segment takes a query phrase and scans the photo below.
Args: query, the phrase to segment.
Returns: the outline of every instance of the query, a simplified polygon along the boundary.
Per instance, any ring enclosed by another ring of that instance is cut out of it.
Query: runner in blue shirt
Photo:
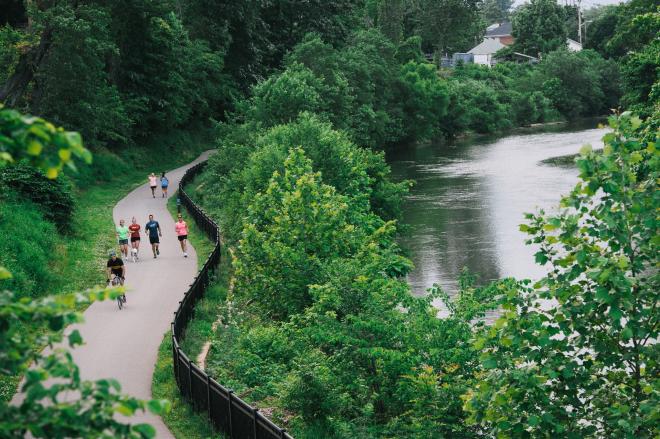
[[[153,214],[149,214],[149,222],[145,226],[145,232],[148,232],[150,242],[152,246],[152,250],[155,259],[160,254],[159,249],[159,237],[163,237],[162,236],[161,230],[158,222],[153,219]]]

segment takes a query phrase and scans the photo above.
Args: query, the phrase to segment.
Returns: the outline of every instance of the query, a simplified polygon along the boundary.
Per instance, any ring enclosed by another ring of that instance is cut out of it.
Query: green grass
[[[198,130],[193,134],[186,132],[173,132],[167,135],[155,137],[145,144],[126,148],[116,151],[95,151],[94,156],[94,164],[89,167],[80,166],[80,173],[72,175],[78,188],[75,194],[76,208],[73,217],[72,233],[59,241],[55,253],[56,265],[50,268],[58,274],[52,283],[52,289],[45,294],[53,294],[83,290],[105,283],[105,263],[108,250],[116,247],[114,224],[112,213],[115,204],[135,188],[146,182],[147,175],[151,172],[161,172],[179,167],[197,158],[201,152],[214,148],[214,143],[210,131]],[[0,380],[0,399],[8,401],[16,391],[21,377],[1,375]],[[41,330],[36,326],[30,330]],[[42,345],[34,348],[41,349]]]
[[[157,361],[152,384],[152,394],[154,398],[171,400],[173,409],[167,414],[163,416],[163,420],[175,437],[196,439],[207,438],[223,438],[221,434],[213,431],[209,422],[204,414],[195,413],[191,406],[182,398],[178,390],[173,373],[171,332],[167,331],[159,349]],[[214,336],[212,326],[218,317],[217,313],[220,306],[225,300],[231,275],[231,262],[228,254],[223,253],[221,263],[216,272],[216,277],[207,291],[205,297],[196,304],[195,317],[189,324],[180,346],[191,359],[196,359],[200,352],[205,342]],[[202,265],[213,248],[213,244],[197,226],[184,210],[184,217],[188,223],[189,231],[189,241],[195,248],[198,260],[198,267]],[[173,215],[177,213],[175,197],[171,197],[168,203],[168,208]]]

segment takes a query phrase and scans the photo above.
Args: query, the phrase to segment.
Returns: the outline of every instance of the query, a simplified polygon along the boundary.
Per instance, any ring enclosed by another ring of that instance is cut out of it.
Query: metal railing
[[[183,189],[185,185],[201,172],[206,162],[202,162],[189,168],[180,180],[179,187],[179,197],[182,205],[186,208],[197,224],[216,245],[181,301],[171,324],[172,336],[174,374],[180,392],[196,411],[205,412],[213,427],[232,438],[249,439],[274,439],[281,438],[292,439],[290,435],[261,414],[258,409],[251,406],[234,394],[232,390],[221,385],[203,371],[182,351],[179,342],[184,333],[188,323],[194,315],[195,305],[204,295],[209,285],[212,273],[219,265],[221,258],[221,247],[218,225],[210,218],[193,202]]]

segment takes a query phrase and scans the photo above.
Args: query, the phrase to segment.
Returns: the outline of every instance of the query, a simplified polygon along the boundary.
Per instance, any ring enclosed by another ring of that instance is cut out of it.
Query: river
[[[596,121],[586,121],[578,125],[566,125],[527,130],[501,138],[483,138],[459,141],[452,144],[421,144],[389,153],[388,157],[395,179],[415,179],[415,185],[404,203],[404,221],[406,228],[400,242],[416,266],[407,278],[414,294],[424,294],[435,282],[451,294],[456,291],[458,277],[463,267],[478,275],[481,283],[510,276],[520,279],[535,279],[544,275],[544,268],[534,264],[534,249],[524,243],[526,235],[519,231],[519,225],[524,222],[524,214],[543,207],[547,211],[556,207],[561,195],[568,193],[577,182],[577,169],[571,166],[558,166],[541,163],[544,159],[576,153],[583,144],[590,143],[595,148],[601,147],[601,139],[607,129],[597,128]]]

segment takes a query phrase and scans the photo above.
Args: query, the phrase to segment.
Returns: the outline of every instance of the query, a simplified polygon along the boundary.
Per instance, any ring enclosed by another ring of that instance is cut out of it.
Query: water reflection
[[[388,156],[395,178],[416,180],[416,184],[404,207],[404,221],[408,226],[408,231],[400,242],[408,250],[415,266],[408,279],[414,294],[423,294],[433,283],[437,283],[450,292],[455,292],[461,268],[466,267],[478,274],[483,282],[510,276],[535,279],[543,274],[543,268],[533,264],[533,248],[524,245],[525,236],[517,228],[524,221],[523,214],[541,207],[549,210],[558,204],[560,195],[569,192],[577,180],[577,171],[570,167],[557,167],[543,164],[539,161],[552,157],[576,153],[583,144],[590,143],[597,147],[606,130],[571,126],[540,132],[529,132],[492,140],[487,139],[459,142],[452,145],[428,144],[397,151]]]

